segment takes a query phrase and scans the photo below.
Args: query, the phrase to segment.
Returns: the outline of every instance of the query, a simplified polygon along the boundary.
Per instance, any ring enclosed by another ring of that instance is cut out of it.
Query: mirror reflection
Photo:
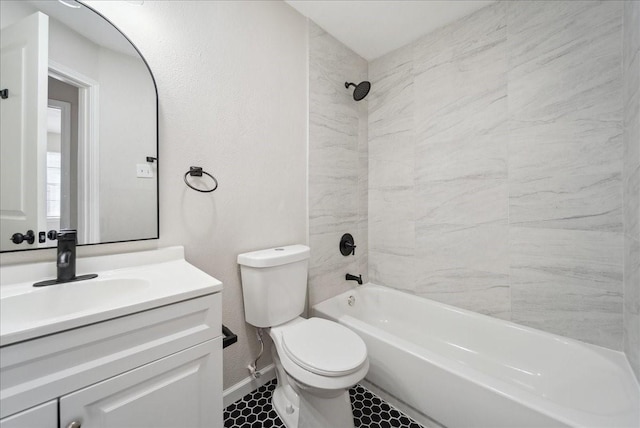
[[[78,229],[78,245],[158,238],[157,167],[157,100],[155,83],[146,63],[133,46],[115,27],[91,9],[74,1],[19,1],[1,0],[0,5],[1,52],[0,91],[0,162],[0,251],[12,251],[56,246],[55,232],[64,228]]]

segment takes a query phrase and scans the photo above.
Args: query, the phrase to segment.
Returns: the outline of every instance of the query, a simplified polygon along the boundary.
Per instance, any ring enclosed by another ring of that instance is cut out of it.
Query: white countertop
[[[157,250],[77,259],[77,276],[96,272],[99,276],[95,279],[33,288],[35,282],[56,278],[56,262],[25,264],[0,267],[0,346],[7,345],[66,330],[222,291],[222,283],[218,280],[193,266],[184,259],[183,247],[171,247]]]

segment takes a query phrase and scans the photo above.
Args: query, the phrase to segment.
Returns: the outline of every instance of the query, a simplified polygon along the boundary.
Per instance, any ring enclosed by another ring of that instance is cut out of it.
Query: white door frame
[[[60,142],[61,164],[61,175],[60,216],[57,227],[53,227],[47,215],[47,229],[53,229],[58,230],[62,228],[68,228],[70,219],[70,194],[71,182],[70,165],[71,161],[70,157],[71,147],[70,129],[71,117],[71,103],[52,99],[48,99],[48,108],[55,108],[61,111],[61,138]]]
[[[77,171],[78,199],[78,231],[79,243],[86,244],[100,242],[99,214],[99,95],[99,83],[75,70],[49,59],[49,75],[55,78],[78,88],[79,92],[78,125],[78,164]]]

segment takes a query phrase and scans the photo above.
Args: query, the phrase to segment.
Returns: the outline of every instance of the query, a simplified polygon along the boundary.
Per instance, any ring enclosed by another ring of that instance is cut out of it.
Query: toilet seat
[[[284,324],[270,328],[269,334],[273,340],[277,353],[273,360],[278,360],[283,367],[287,374],[298,382],[311,387],[327,390],[337,390],[351,387],[362,380],[368,371],[369,367],[369,361],[366,355],[366,346],[360,337],[343,326],[331,321],[325,320],[321,320],[327,323],[334,324],[340,328],[346,330],[355,335],[354,343],[361,343],[365,351],[364,362],[350,373],[344,374],[333,372],[322,365],[317,365],[326,372],[333,373],[333,376],[315,373],[299,364],[300,356],[296,357],[297,361],[290,356],[291,350],[287,351],[284,349],[283,338],[291,329],[295,331],[300,324],[306,324],[311,319],[304,319],[299,317]],[[309,331],[302,327],[298,327],[300,336]],[[291,339],[296,336],[294,334],[290,336],[289,341],[293,340],[289,347],[294,347],[295,339]],[[314,338],[308,332],[306,340],[311,340]],[[318,325],[314,320],[314,326]]]
[[[282,332],[282,347],[286,355],[299,366],[315,374],[332,377],[343,376],[353,373],[360,369],[367,360],[367,353],[366,346],[361,338],[351,330],[339,324],[320,318],[311,318],[291,326]]]

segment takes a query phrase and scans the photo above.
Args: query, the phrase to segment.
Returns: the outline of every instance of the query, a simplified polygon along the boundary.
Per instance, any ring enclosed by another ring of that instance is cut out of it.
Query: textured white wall
[[[236,257],[239,253],[274,246],[306,242],[307,79],[306,20],[283,2],[220,2],[146,1],[142,7],[123,2],[87,1],[129,36],[147,59],[157,81],[160,106],[159,134],[160,202],[160,240],[156,241],[81,247],[78,255],[113,253],[184,244],[187,261],[224,282],[223,322],[239,335],[239,342],[226,349],[224,355],[225,388],[249,376],[245,366],[258,354],[253,329],[244,322],[240,277]],[[215,193],[204,194],[188,189],[183,182],[183,174],[194,164],[217,176],[220,185]],[[37,260],[54,260],[54,250],[1,254],[2,264]],[[260,367],[271,362],[268,348]]]
[[[239,335],[239,342],[225,350],[224,361],[225,387],[247,377],[246,365],[256,356],[257,347],[253,331],[244,321],[240,277],[235,258],[239,253],[274,246],[306,242],[306,120],[307,116],[306,77],[306,20],[285,4],[278,2],[189,2],[169,1],[147,2],[140,8],[123,2],[88,2],[124,31],[147,59],[157,81],[160,104],[160,246],[184,245],[188,261],[224,282],[223,322]],[[183,182],[183,174],[193,165],[201,166],[218,178],[219,188],[215,193],[203,194],[187,188]],[[266,364],[270,358],[268,352],[261,364]]]
[[[369,64],[369,72],[374,88],[369,103],[369,232],[370,238],[369,271],[371,281],[398,288],[461,307],[618,350],[622,348],[622,108],[622,3],[613,1],[521,2],[498,2],[426,36]]]

